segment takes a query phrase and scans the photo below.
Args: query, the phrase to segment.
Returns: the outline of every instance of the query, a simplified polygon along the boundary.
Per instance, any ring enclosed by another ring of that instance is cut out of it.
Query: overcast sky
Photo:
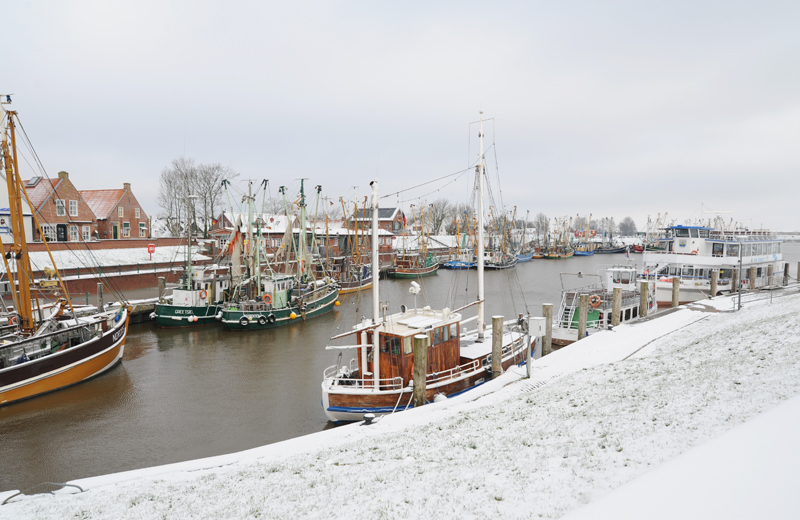
[[[144,209],[155,216],[159,173],[171,160],[185,154],[199,162],[219,162],[238,171],[242,178],[269,179],[274,190],[284,184],[296,191],[299,177],[321,185],[328,197],[352,196],[355,184],[363,197],[376,174],[385,195],[465,168],[476,158],[477,128],[468,126],[485,111],[487,147],[492,178],[498,171],[505,205],[525,214],[633,217],[642,229],[648,216],[666,213],[680,222],[703,216],[700,209],[735,211],[728,216],[755,228],[800,229],[798,204],[800,155],[800,2],[642,2],[218,2],[3,1],[3,61],[0,93],[14,93],[13,103],[50,177],[65,169],[79,189],[118,188],[128,181]],[[440,182],[382,200],[382,206],[406,205],[420,196],[467,201],[471,174],[453,183]],[[24,177],[32,172],[23,161]]]

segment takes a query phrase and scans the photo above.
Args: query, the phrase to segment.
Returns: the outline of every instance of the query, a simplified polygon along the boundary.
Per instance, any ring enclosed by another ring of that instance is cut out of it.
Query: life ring
[[[263,299],[264,303],[269,304],[273,303],[272,302],[272,299],[270,294],[264,294]]]
[[[691,252],[692,255],[696,255],[698,254],[698,250],[697,249]]]
[[[249,320],[247,317],[243,316],[239,319],[239,324],[243,327],[244,327],[248,326],[249,322]]]
[[[202,290],[201,290],[199,294],[201,300],[202,299],[206,299],[207,295],[207,291],[204,289]]]
[[[269,314],[271,315],[268,315],[267,319],[270,324],[274,324],[276,321],[276,316],[273,314]]]
[[[601,298],[597,295],[592,295],[589,300],[589,304],[594,308],[598,308],[602,302]]]
[[[259,316],[258,321],[259,325],[263,326],[267,324],[267,318],[263,316]]]
[[[8,321],[9,325],[13,326],[17,324],[17,316],[13,315],[9,317]]]

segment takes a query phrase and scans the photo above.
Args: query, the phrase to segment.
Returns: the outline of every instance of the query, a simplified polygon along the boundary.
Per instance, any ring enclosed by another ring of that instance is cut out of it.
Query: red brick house
[[[41,177],[35,177],[25,182],[25,188],[43,232],[49,241],[81,241],[90,240],[96,227],[94,213],[70,180],[68,172],[60,171],[57,179],[48,179]],[[34,232],[34,239],[38,241],[42,240],[37,228]]]
[[[97,239],[123,239],[146,238],[150,237],[150,224],[147,216],[131,191],[131,183],[123,183],[123,189],[91,190],[83,190],[79,192],[93,212],[96,221]]]
[[[400,208],[378,208],[378,216],[379,228],[394,234],[398,234],[402,232],[406,224],[406,219],[404,214]],[[348,223],[349,229],[354,229],[357,222],[360,229],[371,229],[372,217],[372,209],[358,209],[355,218],[350,217]]]

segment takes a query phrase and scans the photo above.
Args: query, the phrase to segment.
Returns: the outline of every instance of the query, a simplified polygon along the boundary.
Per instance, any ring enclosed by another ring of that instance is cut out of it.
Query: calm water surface
[[[0,490],[23,489],[45,481],[55,482],[235,452],[331,428],[321,408],[320,386],[323,369],[335,363],[338,352],[323,349],[331,335],[349,328],[362,316],[371,316],[371,290],[362,295],[343,295],[338,310],[321,317],[277,329],[253,332],[227,332],[217,325],[191,330],[163,330],[150,323],[131,326],[122,363],[108,373],[80,385],[0,409]],[[562,260],[536,260],[518,265],[515,270],[486,273],[487,317],[500,313],[509,319],[528,308],[533,315],[540,315],[542,302],[560,304],[560,272],[596,273],[614,263],[627,263],[624,255],[600,255]],[[420,280],[423,290],[417,298],[417,306],[456,307],[476,299],[477,272],[441,270],[436,276]],[[397,312],[401,303],[413,307],[408,281],[381,281],[381,301],[389,301],[389,312]],[[786,244],[785,252],[793,277],[800,257],[800,244]],[[640,256],[631,254],[631,261],[642,263]]]

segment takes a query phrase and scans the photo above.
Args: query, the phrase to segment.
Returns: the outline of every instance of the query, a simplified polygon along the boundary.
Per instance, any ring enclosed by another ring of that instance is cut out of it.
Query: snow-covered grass
[[[127,266],[139,264],[143,266],[159,263],[174,262],[177,267],[185,264],[186,246],[163,246],[157,247],[151,258],[146,247],[119,249],[111,249],[89,250],[78,246],[73,250],[58,250],[51,253],[56,264],[60,269],[87,268],[99,266]],[[41,270],[45,267],[52,267],[48,252],[30,252],[31,262],[35,270]],[[208,257],[198,254],[199,248],[193,245],[192,257],[194,261],[206,260]]]
[[[663,317],[597,334],[535,362],[531,380],[520,379],[525,368],[514,369],[503,376],[506,386],[473,402],[458,398],[384,418],[372,426],[348,426],[225,457],[75,481],[90,490],[81,494],[27,497],[0,507],[0,517],[23,518],[554,518],[570,512],[800,393],[800,342],[797,335],[800,312],[800,296],[794,295],[773,300],[747,303],[743,311],[732,313],[729,298],[693,305]],[[770,478],[766,475],[741,474],[740,479]]]

